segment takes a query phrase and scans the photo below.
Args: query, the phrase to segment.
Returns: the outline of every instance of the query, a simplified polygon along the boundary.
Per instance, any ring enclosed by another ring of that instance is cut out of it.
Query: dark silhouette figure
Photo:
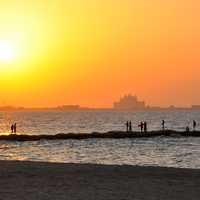
[[[129,121],[129,131],[132,132],[132,123],[133,122]]]
[[[15,132],[14,131],[14,125],[12,123],[11,128],[11,133]]]
[[[125,125],[126,125],[126,132],[129,132],[129,122],[127,121]]]
[[[141,134],[143,132],[144,124],[143,122],[139,122],[141,123],[137,126],[140,127],[141,131]]]
[[[147,122],[145,120],[144,125],[144,131],[146,134],[147,130]]]
[[[162,120],[162,130],[165,130],[165,120]]]
[[[15,134],[17,131],[17,126],[16,122],[13,126],[14,132]]]
[[[189,126],[186,127],[186,132],[189,133],[190,131]]]
[[[197,124],[195,120],[193,120],[193,131],[197,130],[196,129],[196,126]]]

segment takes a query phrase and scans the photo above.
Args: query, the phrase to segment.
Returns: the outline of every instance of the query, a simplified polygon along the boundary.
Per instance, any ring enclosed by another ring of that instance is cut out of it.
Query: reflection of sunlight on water
[[[23,135],[20,133],[16,133],[16,134],[9,132],[2,132],[1,134],[0,132],[0,136],[4,136],[5,134],[5,136],[12,135]],[[25,132],[24,134],[26,134]]]
[[[6,156],[7,158],[7,160],[16,160],[23,161],[27,160],[27,158],[23,156],[20,156],[16,154],[11,153]]]
[[[9,132],[2,132],[4,133],[0,133],[0,135],[11,135],[11,133]]]
[[[0,160],[24,160],[37,161],[54,162],[77,163],[85,163],[108,164],[116,164],[121,165],[125,164],[136,165],[146,165],[176,167],[196,168],[200,168],[200,159],[199,161],[200,153],[200,138],[173,138],[171,137],[167,138],[157,137],[159,138],[139,139],[98,139],[76,140],[46,140],[22,142],[12,141],[0,141]]]

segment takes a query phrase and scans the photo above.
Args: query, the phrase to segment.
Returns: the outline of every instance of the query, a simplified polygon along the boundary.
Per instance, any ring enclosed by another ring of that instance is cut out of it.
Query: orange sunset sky
[[[150,105],[166,106],[172,104],[179,106],[188,106],[192,104],[200,104],[200,95],[199,91],[200,79],[200,1],[196,0],[78,0],[36,0],[32,1],[22,0],[0,0],[0,105],[10,105],[31,107],[42,106],[54,106],[64,104],[79,104],[83,106],[98,107],[110,107],[115,100],[125,93],[137,94],[141,100],[145,100]]]

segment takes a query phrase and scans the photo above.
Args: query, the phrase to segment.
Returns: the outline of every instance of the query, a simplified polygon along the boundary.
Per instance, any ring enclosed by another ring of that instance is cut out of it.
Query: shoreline
[[[200,137],[200,131],[192,131],[188,132],[184,131],[164,130],[159,130],[157,131],[150,131],[145,133],[137,132],[133,132],[113,131],[102,133],[98,132],[86,133],[61,133],[53,135],[32,135],[18,134],[0,135],[0,140],[13,141],[29,141],[48,140],[60,140],[75,139],[79,140],[83,139],[100,138],[120,139],[125,138],[139,138],[160,137],[160,136],[167,137]]]
[[[67,199],[74,200],[83,199],[94,200],[92,199],[101,200],[107,199],[112,200],[121,199],[125,200],[140,199],[155,200],[159,199],[166,200],[176,200],[180,199],[183,200],[190,199],[194,200],[199,199],[200,193],[199,187],[200,183],[200,169],[189,169],[158,167],[146,167],[123,165],[105,165],[83,164],[48,163],[42,162],[18,161],[0,161],[0,193],[2,199],[11,199],[15,200],[22,199],[35,199],[42,200],[47,199],[49,200],[58,199],[62,200]]]

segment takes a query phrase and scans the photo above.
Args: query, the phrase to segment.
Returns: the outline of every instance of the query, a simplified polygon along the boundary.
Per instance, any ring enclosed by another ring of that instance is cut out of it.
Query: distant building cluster
[[[76,104],[72,105],[63,105],[55,107],[51,107],[45,108],[46,107],[40,108],[42,107],[36,108],[14,107],[12,106],[0,106],[0,111],[24,111],[22,112],[29,111],[37,111],[35,112],[45,111],[49,112],[50,111],[65,111],[63,112],[70,111],[68,112],[77,111],[162,111],[169,110],[167,111],[182,110],[200,110],[200,105],[193,105],[190,107],[177,107],[173,105],[172,105],[168,107],[150,106],[146,105],[145,101],[139,101],[136,95],[127,94],[129,95],[125,95],[119,99],[119,101],[114,102],[112,108],[97,108],[83,107],[79,105]]]
[[[113,107],[113,109],[120,110],[142,110],[146,108],[145,103],[144,101],[138,101],[138,100],[137,96],[133,96],[130,94],[128,95],[126,95],[120,98],[121,99],[117,102],[114,102]]]

